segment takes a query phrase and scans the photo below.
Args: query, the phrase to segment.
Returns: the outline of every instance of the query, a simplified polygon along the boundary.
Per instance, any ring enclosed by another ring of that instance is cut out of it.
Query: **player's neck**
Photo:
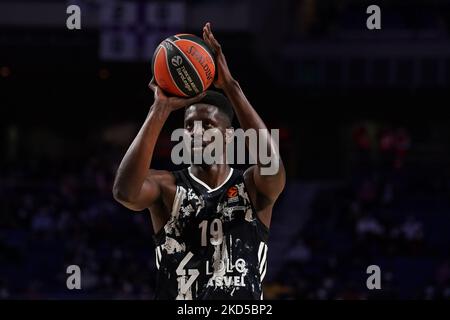
[[[192,165],[190,169],[191,173],[196,177],[201,180],[205,183],[212,188],[216,188],[222,184],[228,176],[231,169],[227,164],[215,164],[211,165],[207,165],[203,166],[197,165]]]

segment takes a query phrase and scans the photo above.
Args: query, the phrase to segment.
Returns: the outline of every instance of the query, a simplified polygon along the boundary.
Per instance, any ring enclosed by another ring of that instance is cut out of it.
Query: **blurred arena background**
[[[445,115],[450,102],[450,5],[448,1],[350,1],[288,0],[118,1],[3,0],[0,4],[0,107],[1,138],[0,193],[0,299],[152,299],[155,267],[151,223],[148,213],[133,214],[113,201],[111,191],[113,175],[124,153],[145,117],[153,99],[148,87],[151,55],[158,42],[169,35],[185,31],[199,35],[204,22],[210,21],[228,59],[231,70],[269,127],[281,129],[280,142],[289,182],[273,214],[265,295],[269,299],[450,299],[450,119]],[[173,114],[160,138],[154,167],[170,169],[170,131],[181,125],[182,113]],[[82,291],[66,289],[66,266],[77,263],[82,269]],[[66,29],[66,7],[71,4],[80,5],[82,29],[70,31]],[[382,30],[366,30],[366,7],[371,4],[380,5]],[[366,267],[379,264],[382,276],[382,290],[366,289]]]

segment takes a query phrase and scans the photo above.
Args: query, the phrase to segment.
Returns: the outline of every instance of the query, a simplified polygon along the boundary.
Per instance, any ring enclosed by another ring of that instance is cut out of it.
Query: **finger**
[[[160,91],[158,87],[157,86],[153,86],[154,98],[156,100],[158,99],[159,95],[159,91]]]
[[[204,41],[210,49],[214,49],[213,45],[210,40],[206,32],[203,32],[203,37]]]
[[[162,89],[157,85],[153,84],[149,84],[149,87],[153,90],[154,94],[154,98],[155,100],[165,98],[165,95]]]
[[[206,33],[209,39],[215,39],[215,38],[212,32],[210,27],[207,27]]]
[[[218,48],[218,42],[213,40],[211,37],[206,34],[204,36],[204,41],[207,45],[214,53],[217,52]]]
[[[221,51],[221,46],[216,39],[212,36],[210,38],[209,36],[208,42],[211,49],[212,47],[213,52],[216,53],[220,53]]]
[[[209,37],[210,33],[208,29],[207,24],[205,24],[205,26],[203,28],[203,35],[204,39],[209,39]]]
[[[209,39],[213,46],[217,49],[221,48],[220,47],[220,44],[218,42],[212,34],[210,34]]]
[[[215,56],[217,52],[218,52],[216,47],[211,41],[205,32],[204,32],[203,36],[205,44],[206,44],[209,49],[210,49],[214,56]]]
[[[156,88],[155,95],[159,97],[160,98],[167,98],[167,96],[165,92],[158,86],[156,86]]]
[[[208,38],[210,38],[212,34],[210,23],[209,22],[207,23],[206,24],[204,28],[204,31],[206,34]]]
[[[157,86],[155,80],[153,76],[148,85],[148,87],[153,91],[155,91]]]
[[[211,24],[208,22],[206,25],[206,34],[208,41],[214,49],[218,50],[222,47],[221,46],[217,40],[215,38],[212,32],[211,28]]]
[[[211,25],[208,21],[207,26],[207,30],[210,38],[212,37],[214,40],[215,38],[212,31],[211,26]]]

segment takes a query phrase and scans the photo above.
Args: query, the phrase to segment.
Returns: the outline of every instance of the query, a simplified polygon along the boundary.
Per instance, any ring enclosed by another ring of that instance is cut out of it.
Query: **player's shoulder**
[[[247,189],[249,189],[250,192],[256,191],[254,180],[253,172],[255,169],[256,165],[253,165],[246,169],[247,170],[242,171],[242,175]]]
[[[246,182],[253,182],[253,172],[257,166],[255,165],[249,166],[246,170],[242,171],[242,174]]]
[[[247,190],[249,193],[251,198],[254,198],[254,203],[262,201],[266,206],[267,203],[271,203],[273,204],[276,200],[276,198],[270,198],[266,196],[262,191],[261,193],[261,185],[258,186],[255,180],[255,170],[259,170],[259,167],[257,165],[253,165],[248,168],[244,171],[243,175]],[[264,185],[265,188],[268,185]]]

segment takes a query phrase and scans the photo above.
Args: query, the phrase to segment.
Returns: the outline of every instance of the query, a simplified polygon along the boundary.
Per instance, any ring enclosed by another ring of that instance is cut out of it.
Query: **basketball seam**
[[[205,84],[203,82],[202,78],[199,74],[197,70],[190,60],[184,53],[176,44],[176,43],[169,40],[166,40],[169,42],[173,44],[179,51],[184,57],[186,60],[190,65],[197,75],[202,85],[202,91],[201,89],[199,93],[200,93],[205,90]]]
[[[170,68],[168,62],[168,54],[167,50],[163,45],[162,47],[166,52],[166,56],[164,60],[165,60],[167,68],[167,70],[171,78],[172,82],[174,85],[183,95],[187,96],[189,96],[182,91],[178,86],[172,75],[170,71]],[[159,52],[158,53],[159,55]]]
[[[191,40],[185,38],[181,38],[178,40],[181,40],[188,41],[197,45],[201,45],[200,44]],[[208,51],[209,50],[204,49],[205,53],[206,52],[213,62],[214,62],[214,59]]]

